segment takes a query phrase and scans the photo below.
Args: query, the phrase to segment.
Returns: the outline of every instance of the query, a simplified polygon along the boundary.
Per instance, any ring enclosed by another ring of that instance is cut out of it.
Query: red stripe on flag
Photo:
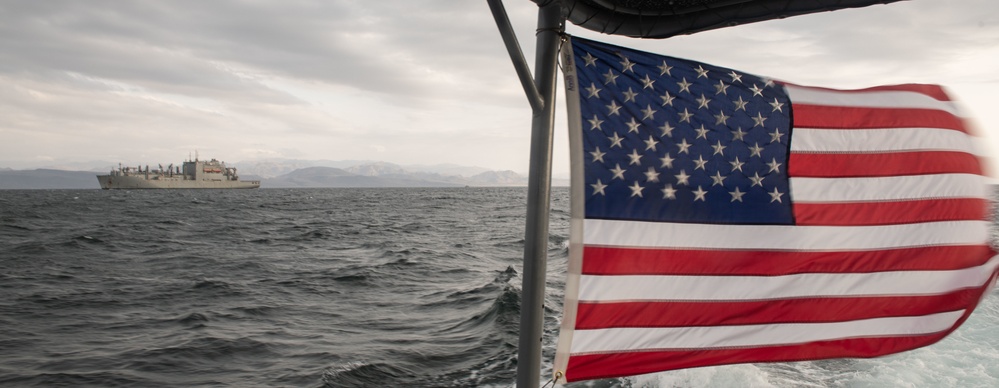
[[[978,266],[986,263],[993,254],[991,248],[985,245],[966,246],[935,246],[899,249],[828,252],[753,251],[723,250],[646,249],[585,246],[582,274],[593,275],[712,275],[775,276],[802,273],[862,273],[888,271],[923,270],[954,270]]]
[[[918,152],[902,152],[859,154],[842,153],[838,154],[808,153],[791,153],[788,162],[788,174],[792,177],[877,177],[909,175],[956,173],[983,174],[980,160],[974,155],[962,152],[950,151],[922,151]]]
[[[825,129],[865,129],[888,128],[916,128],[921,127],[951,129],[965,132],[965,127],[962,119],[945,111],[925,109],[881,108],[825,106],[801,104],[795,104],[793,107],[794,127]]]
[[[951,332],[957,325],[943,332],[928,335],[884,338],[859,338],[831,341],[821,341],[798,345],[759,347],[744,349],[657,351],[580,355],[569,356],[566,378],[569,382],[581,380],[608,378],[695,367],[760,362],[784,362],[814,360],[828,358],[847,357],[870,358],[917,348],[935,343]],[[967,314],[959,322],[964,322]]]
[[[975,302],[982,292],[978,287],[939,295],[822,298],[809,298],[744,302],[734,301],[707,302],[703,301],[688,302],[668,301],[606,303],[579,303],[575,328],[579,330],[630,327],[637,328],[700,326],[722,326],[789,323],[822,323],[890,317],[927,315],[944,312],[960,310]]]
[[[971,220],[982,220],[988,209],[989,201],[979,198],[953,198],[949,199],[918,200],[891,202],[815,203],[795,203],[793,208],[796,225],[822,225],[839,226],[862,225],[881,225],[944,221]]]

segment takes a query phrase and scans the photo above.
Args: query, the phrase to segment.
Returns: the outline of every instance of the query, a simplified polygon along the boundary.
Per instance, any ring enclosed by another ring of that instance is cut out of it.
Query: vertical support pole
[[[535,388],[539,386],[541,367],[541,353],[543,329],[546,270],[549,223],[553,137],[557,62],[561,28],[564,21],[559,1],[551,1],[539,6],[535,72],[535,83],[543,103],[542,109],[533,113],[528,191],[520,325],[517,372],[517,388]]]

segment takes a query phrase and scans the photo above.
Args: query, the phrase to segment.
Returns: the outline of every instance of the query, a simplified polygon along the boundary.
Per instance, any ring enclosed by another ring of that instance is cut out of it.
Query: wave
[[[478,307],[479,310],[465,314],[467,318],[451,326],[440,329],[435,333],[442,334],[459,334],[485,330],[484,334],[515,334],[515,323],[519,320],[520,312],[520,291],[508,282],[518,274],[511,265],[505,270],[498,273],[490,283],[473,289],[451,292],[444,301],[423,305],[429,308],[461,308],[465,309]],[[481,307],[488,302],[484,309]]]
[[[4,377],[0,377],[0,386],[22,386],[55,387],[60,386],[75,387],[98,386],[109,387],[154,386],[160,385],[157,381],[141,377],[129,372],[119,371],[100,371],[98,372],[64,372],[29,374],[18,373]]]
[[[198,289],[226,290],[230,290],[232,287],[229,283],[219,280],[202,280],[195,283],[191,288]]]
[[[8,228],[13,229],[19,231],[33,231],[36,230],[30,227],[13,224],[5,223],[2,225],[6,228]]]
[[[203,322],[208,322],[209,318],[203,314],[197,312],[188,314],[183,317],[176,319],[176,322],[187,325],[196,324],[200,324]]]
[[[387,363],[369,363],[357,361],[351,361],[334,365],[326,369],[322,373],[321,382],[324,387],[352,387],[385,386],[377,382],[397,381],[401,380],[405,377],[410,377],[416,374],[411,370]]]
[[[74,238],[74,240],[93,244],[102,244],[107,243],[103,240],[87,235],[82,235]]]
[[[245,296],[250,291],[245,286],[231,282],[219,279],[201,279],[193,282],[188,292],[197,295],[197,297],[228,297]]]

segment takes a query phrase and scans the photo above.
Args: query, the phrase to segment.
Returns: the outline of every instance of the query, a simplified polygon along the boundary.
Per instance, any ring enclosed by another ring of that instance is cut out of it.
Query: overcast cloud
[[[232,162],[264,158],[381,160],[401,164],[451,163],[527,172],[531,113],[485,0],[357,1],[335,0],[250,1],[109,0],[65,1],[0,1],[0,167],[32,168],[98,160],[131,164],[177,163],[191,152]],[[947,86],[978,120],[990,139],[999,138],[999,121],[992,117],[992,91],[999,87],[999,3],[992,0],[916,0],[908,2],[790,18],[663,40],[644,40],[607,36],[569,26],[568,33],[655,52],[702,61],[801,84],[847,88],[906,82],[938,83]],[[504,1],[529,61],[533,65],[537,5],[527,0]],[[559,175],[568,171],[563,104],[560,100],[554,168]]]

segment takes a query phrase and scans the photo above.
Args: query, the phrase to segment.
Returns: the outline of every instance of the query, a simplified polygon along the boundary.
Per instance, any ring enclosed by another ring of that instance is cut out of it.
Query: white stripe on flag
[[[963,289],[982,286],[990,280],[993,272],[999,264],[999,255],[981,266],[947,271],[901,271],[866,273],[812,273],[777,276],[699,276],[651,275],[617,275],[611,276],[581,275],[579,301],[584,302],[675,301],[750,301],[810,297],[906,296],[942,294]]]
[[[717,249],[799,251],[842,251],[932,246],[937,245],[981,245],[989,242],[988,228],[992,224],[987,221],[951,221],[914,224],[867,226],[809,226],[685,224],[613,220],[585,219],[583,243],[592,246],[639,247],[668,247],[678,249]]]
[[[921,93],[904,91],[841,91],[802,87],[791,85],[785,85],[791,101],[795,104],[802,104],[847,107],[928,109],[945,111],[960,117],[960,111],[953,102],[938,100]]]
[[[575,355],[592,353],[624,351],[701,349],[780,345],[855,338],[919,335],[935,333],[947,330],[962,316],[964,310],[921,316],[879,318],[842,322],[701,327],[665,328],[619,328],[575,331],[570,352]]]
[[[815,129],[794,127],[790,144],[792,152],[841,153],[852,153],[906,151],[924,151],[928,150],[964,152],[978,155],[979,151],[972,141],[977,140],[962,132],[950,129],[922,128],[855,129],[838,130],[834,129]]]
[[[860,202],[952,198],[990,198],[983,176],[968,174],[935,174],[907,176],[847,178],[815,178],[793,177],[789,179],[791,199],[796,203],[818,202]]]

